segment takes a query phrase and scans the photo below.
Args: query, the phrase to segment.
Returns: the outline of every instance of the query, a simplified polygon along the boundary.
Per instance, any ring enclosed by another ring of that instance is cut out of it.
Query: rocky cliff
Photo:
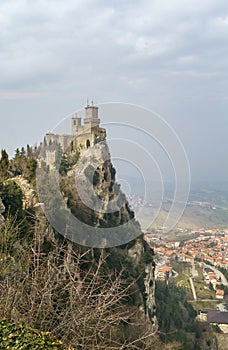
[[[36,206],[38,202],[37,194],[36,191],[25,178],[22,177],[24,176],[18,176],[11,179],[11,181],[13,181],[20,187],[23,194],[23,207],[26,211],[27,208],[31,208]]]
[[[125,251],[126,259],[129,259],[134,267],[143,276],[143,286],[141,286],[141,304],[139,307],[148,320],[156,326],[154,288],[155,284],[154,271],[153,252],[144,240],[141,232],[140,225],[134,218],[134,212],[130,209],[128,201],[125,195],[116,181],[116,172],[110,160],[110,156],[108,147],[106,143],[99,143],[91,150],[86,151],[79,161],[70,172],[66,175],[65,182],[65,189],[67,188],[66,183],[70,178],[71,191],[65,192],[68,198],[68,203],[72,211],[76,216],[80,211],[80,217],[86,222],[98,228],[111,228],[110,235],[112,235],[111,240],[107,235],[102,241],[103,246],[108,246],[117,245],[119,250]],[[76,185],[76,189],[72,190],[74,181]],[[115,233],[118,237],[114,239]],[[72,197],[70,202],[69,197]]]
[[[60,221],[71,213],[81,222],[92,228],[96,228],[98,231],[92,231],[93,236],[88,239],[83,234],[83,228],[78,224],[73,221],[72,225],[74,232],[65,237],[73,238],[76,236],[75,243],[79,243],[86,246],[91,246],[105,248],[107,255],[111,255],[110,262],[110,267],[114,269],[116,268],[114,261],[118,264],[123,265],[129,270],[129,280],[135,278],[137,281],[138,290],[134,299],[142,318],[146,318],[153,327],[156,325],[154,290],[154,271],[153,252],[144,240],[142,234],[139,223],[135,220],[133,211],[130,208],[126,197],[122,191],[115,178],[116,172],[110,160],[109,150],[106,143],[101,143],[81,154],[76,164],[69,170],[67,165],[66,167],[67,171],[63,174],[45,169],[37,169],[37,188],[35,188],[26,180],[21,176],[14,177],[12,181],[16,182],[21,189],[23,194],[23,206],[25,210],[34,209],[40,214],[40,207],[42,206],[48,219],[57,216]],[[96,234],[102,236],[97,239]],[[82,237],[80,241],[77,236]],[[104,230],[100,234],[100,229]]]

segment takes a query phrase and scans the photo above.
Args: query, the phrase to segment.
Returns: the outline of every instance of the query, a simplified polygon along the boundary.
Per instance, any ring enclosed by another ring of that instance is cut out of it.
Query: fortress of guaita
[[[85,108],[84,124],[82,124],[82,118],[75,113],[72,117],[72,130],[71,134],[55,134],[50,132],[46,134],[44,139],[45,151],[45,155],[43,159],[47,165],[53,169],[56,159],[57,146],[62,148],[61,149],[64,154],[72,153],[76,151],[82,152],[82,150],[87,149],[94,146],[95,144],[105,140],[106,138],[106,130],[100,127],[100,120],[98,116],[98,107],[92,103],[90,105],[89,102]]]

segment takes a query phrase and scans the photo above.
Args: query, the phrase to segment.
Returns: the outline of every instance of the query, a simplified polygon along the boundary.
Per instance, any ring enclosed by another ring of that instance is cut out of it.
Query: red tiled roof
[[[172,270],[172,267],[166,266],[162,267],[157,271],[159,272],[163,272],[164,273],[168,272]]]
[[[217,291],[216,289],[216,295],[220,295],[223,296],[224,294],[224,290],[222,290],[218,289]]]

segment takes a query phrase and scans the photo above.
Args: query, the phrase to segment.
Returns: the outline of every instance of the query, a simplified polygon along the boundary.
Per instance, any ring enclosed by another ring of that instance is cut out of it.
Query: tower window
[[[90,146],[90,141],[88,139],[86,142],[86,148],[88,149]]]

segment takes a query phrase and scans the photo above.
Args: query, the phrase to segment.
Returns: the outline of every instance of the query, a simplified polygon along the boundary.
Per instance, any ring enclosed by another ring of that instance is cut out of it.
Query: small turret
[[[81,117],[80,117],[76,114],[72,116],[72,134],[75,135],[79,133],[82,129],[81,121]]]

